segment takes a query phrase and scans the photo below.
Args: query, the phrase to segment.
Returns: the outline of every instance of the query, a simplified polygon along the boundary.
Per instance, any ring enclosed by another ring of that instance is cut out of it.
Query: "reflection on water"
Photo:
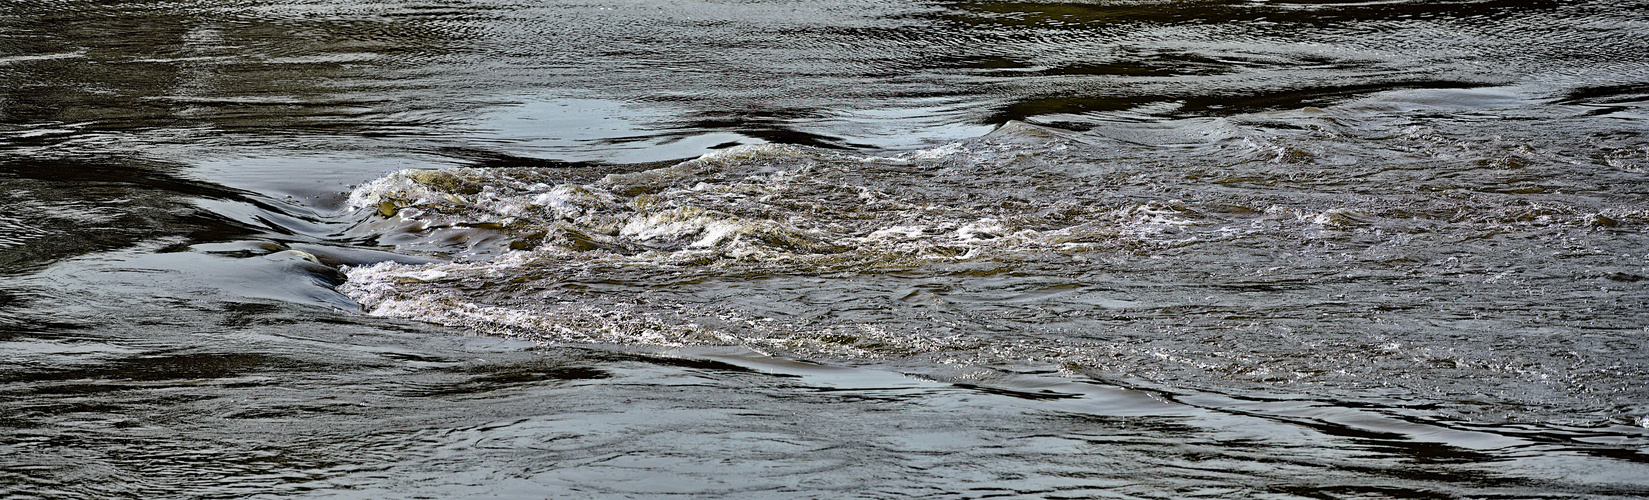
[[[1204,116],[1328,105],[1382,90],[1478,86],[1581,77],[1635,81],[1643,70],[1621,55],[1639,52],[1636,38],[1611,36],[1642,21],[1614,14],[1609,1],[1577,5],[1482,2],[1337,4],[1224,2],[1176,2],[1130,5],[971,2],[897,5],[860,1],[808,5],[687,3],[669,9],[643,4],[488,3],[438,7],[416,3],[324,2],[183,7],[165,3],[54,2],[18,8],[2,21],[13,29],[2,71],[11,82],[3,111],[22,138],[84,141],[91,148],[120,147],[92,131],[133,131],[129,146],[229,141],[241,147],[266,141],[240,134],[279,136],[279,147],[417,149],[415,144],[536,140],[536,155],[573,160],[660,160],[687,157],[740,139],[817,145],[898,147],[977,136],[977,128],[935,133],[935,129],[1029,119],[1087,128],[1104,113],[1163,103],[1180,115]],[[627,123],[519,123],[546,115],[598,114]],[[626,137],[649,143],[700,136],[695,147],[664,147],[644,155]],[[338,141],[333,133],[374,138]]]
[[[1649,11],[1638,1],[717,2],[600,0],[109,2],[58,0],[0,7],[0,341],[0,498],[543,497],[642,496],[794,497],[1633,498],[1649,495],[1645,332],[1649,277],[1649,127]]]

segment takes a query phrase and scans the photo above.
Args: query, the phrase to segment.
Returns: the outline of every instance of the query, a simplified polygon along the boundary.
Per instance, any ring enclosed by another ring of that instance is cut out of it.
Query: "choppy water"
[[[1649,496],[1649,98],[1649,3],[1625,1],[1283,2],[533,2],[519,1],[101,2],[62,0],[0,6],[0,360],[0,498],[484,497],[1631,498]]]

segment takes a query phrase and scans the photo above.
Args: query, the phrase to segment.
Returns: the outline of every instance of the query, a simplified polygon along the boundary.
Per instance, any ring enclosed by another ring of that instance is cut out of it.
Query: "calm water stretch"
[[[1641,498],[1649,496],[1649,4],[1641,0],[902,2],[869,1],[409,0],[125,1],[45,0],[0,8],[0,498],[987,498]]]

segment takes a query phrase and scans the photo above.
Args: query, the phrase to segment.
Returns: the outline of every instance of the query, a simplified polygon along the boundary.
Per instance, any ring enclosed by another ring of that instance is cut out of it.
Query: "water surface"
[[[0,490],[6,498],[589,497],[1635,498],[1649,495],[1649,313],[1649,5],[1632,1],[1274,2],[531,2],[527,1],[97,2],[61,0],[0,8],[0,414]]]

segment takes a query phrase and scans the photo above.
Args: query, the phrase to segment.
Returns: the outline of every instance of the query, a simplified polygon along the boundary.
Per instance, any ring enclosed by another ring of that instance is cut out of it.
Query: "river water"
[[[585,498],[590,497],[885,498],[1643,498],[1649,491],[1649,2],[1628,0],[911,2],[630,0],[128,1],[50,0],[0,6],[0,431],[0,498]]]

